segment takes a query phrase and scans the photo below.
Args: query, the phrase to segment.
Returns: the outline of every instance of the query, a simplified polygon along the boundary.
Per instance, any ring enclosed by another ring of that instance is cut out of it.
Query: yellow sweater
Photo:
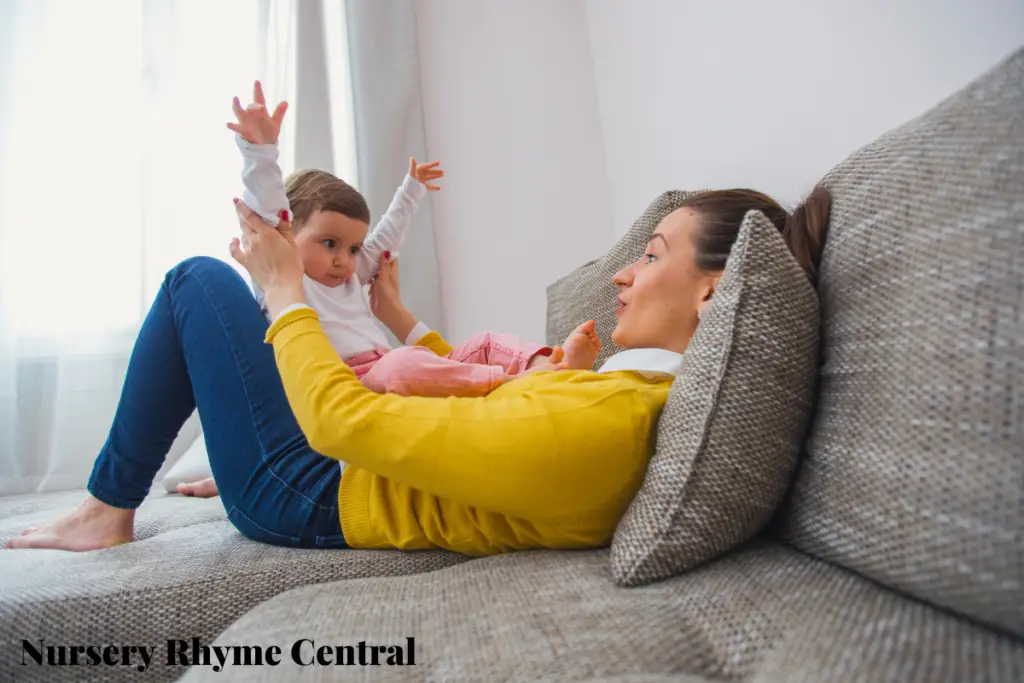
[[[313,309],[298,309],[281,316],[268,330],[287,397],[301,428],[315,452],[346,462],[339,493],[341,526],[347,542],[355,548],[423,549],[439,547],[473,555],[488,555],[516,549],[600,547],[609,544],[616,525],[641,484],[654,443],[654,427],[671,387],[671,377],[651,379],[631,370],[603,374],[587,371],[540,372],[515,380],[480,398],[432,398],[377,394],[364,387],[333,350]],[[420,342],[438,353],[449,347],[434,333]]]

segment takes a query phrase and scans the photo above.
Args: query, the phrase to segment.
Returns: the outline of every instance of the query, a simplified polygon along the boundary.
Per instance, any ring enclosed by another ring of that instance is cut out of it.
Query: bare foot
[[[39,528],[26,530],[22,535],[9,540],[5,547],[13,549],[26,548],[36,548],[59,549],[73,551],[86,551],[110,547],[134,541],[133,531],[135,511],[111,507],[90,496],[73,512]]]
[[[601,349],[600,339],[596,333],[596,324],[594,320],[590,320],[577,327],[567,338],[563,344],[564,356],[562,362],[558,364],[558,369],[591,370]]]
[[[176,488],[177,493],[187,496],[191,496],[203,498],[211,498],[220,494],[213,478],[207,478],[196,482],[179,483]]]

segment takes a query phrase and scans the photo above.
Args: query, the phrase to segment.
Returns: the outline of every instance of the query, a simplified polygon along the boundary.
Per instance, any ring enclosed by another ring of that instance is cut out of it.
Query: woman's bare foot
[[[207,478],[196,482],[179,483],[176,488],[177,493],[187,496],[191,496],[203,498],[210,498],[215,497],[220,494],[213,478]]]
[[[577,327],[567,338],[561,347],[565,353],[562,362],[558,364],[558,369],[591,370],[601,349],[600,339],[596,333],[596,324],[594,320],[590,320]]]
[[[131,542],[135,539],[133,531],[135,511],[112,507],[90,496],[73,512],[39,528],[28,530],[20,536],[10,539],[4,547],[13,549],[28,548],[39,548],[84,551],[100,549]]]

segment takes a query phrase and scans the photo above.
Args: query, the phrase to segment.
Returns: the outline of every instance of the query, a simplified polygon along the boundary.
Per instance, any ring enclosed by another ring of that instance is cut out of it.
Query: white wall
[[[419,48],[427,143],[430,158],[442,160],[446,173],[442,191],[432,194],[442,286],[449,336],[457,342],[476,332],[493,329],[543,341],[545,322],[545,286],[578,265],[606,251],[613,238],[604,153],[590,51],[584,0],[519,0],[432,0],[416,3]]]
[[[1019,0],[866,0],[854,1],[764,0],[588,0],[586,7],[611,191],[614,232],[620,235],[655,195],[668,188],[753,187],[792,204],[817,180],[853,150],[929,108],[1024,44],[1024,3]]]

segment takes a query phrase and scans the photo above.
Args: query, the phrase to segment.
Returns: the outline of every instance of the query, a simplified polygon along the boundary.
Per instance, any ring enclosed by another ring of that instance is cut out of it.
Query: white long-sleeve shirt
[[[390,347],[387,338],[372,313],[365,287],[378,271],[379,257],[386,251],[390,251],[394,260],[403,245],[416,210],[427,191],[423,185],[407,174],[381,221],[368,233],[362,248],[356,256],[356,271],[348,281],[336,287],[329,287],[304,276],[303,287],[308,304],[317,311],[324,331],[334,348],[344,360],[366,351]],[[255,145],[235,136],[243,157],[243,202],[268,223],[275,226],[279,223],[279,212],[290,208],[280,167],[277,162],[278,152],[276,145]],[[412,345],[431,330],[420,321],[403,342]],[[253,283],[254,294],[266,314],[262,291]]]

